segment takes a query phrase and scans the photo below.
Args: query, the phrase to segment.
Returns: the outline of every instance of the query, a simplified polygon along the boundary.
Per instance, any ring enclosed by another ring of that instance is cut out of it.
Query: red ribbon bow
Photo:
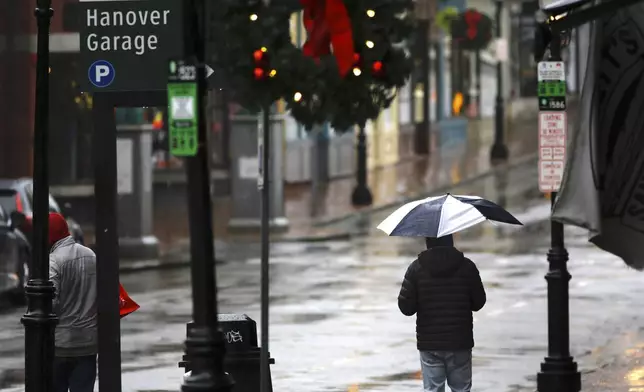
[[[342,0],[299,0],[304,7],[303,20],[304,26],[309,36],[303,48],[303,53],[307,56],[317,58],[331,53],[331,46],[333,47],[333,51],[341,76],[345,76],[353,66],[354,60],[354,45],[350,18]]]

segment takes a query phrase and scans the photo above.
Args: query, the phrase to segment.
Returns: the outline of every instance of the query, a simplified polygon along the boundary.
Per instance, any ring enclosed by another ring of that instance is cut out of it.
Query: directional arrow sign
[[[206,76],[207,78],[211,76],[214,72],[214,71],[210,66],[206,65]]]

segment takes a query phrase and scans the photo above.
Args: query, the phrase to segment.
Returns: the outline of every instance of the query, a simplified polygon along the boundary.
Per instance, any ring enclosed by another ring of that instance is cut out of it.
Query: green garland
[[[404,86],[411,72],[412,64],[406,49],[406,41],[413,31],[411,11],[413,7],[413,0],[345,0],[344,4],[351,19],[356,57],[354,67],[345,77],[341,77],[333,55],[324,56],[317,60],[304,55],[300,49],[292,44],[289,26],[290,15],[296,10],[279,5],[264,6],[262,2],[250,0],[228,0],[220,7],[218,25],[223,40],[218,46],[218,69],[224,73],[228,85],[238,102],[252,110],[256,110],[280,98],[285,100],[292,116],[309,130],[315,125],[329,121],[337,131],[349,130],[355,125],[364,126],[367,120],[377,118],[380,112],[391,104],[399,88]],[[261,50],[262,66],[261,79],[254,74],[257,64],[253,54]]]

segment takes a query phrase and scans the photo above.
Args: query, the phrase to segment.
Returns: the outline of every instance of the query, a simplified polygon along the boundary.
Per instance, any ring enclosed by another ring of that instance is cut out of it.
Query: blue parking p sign
[[[114,81],[115,77],[115,70],[111,63],[105,60],[98,60],[91,64],[88,70],[88,77],[91,83],[95,86],[99,88],[103,88],[108,86]]]

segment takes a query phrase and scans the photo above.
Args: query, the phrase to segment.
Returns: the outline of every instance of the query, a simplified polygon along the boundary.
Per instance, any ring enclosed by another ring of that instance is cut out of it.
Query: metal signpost
[[[567,269],[568,255],[564,241],[564,228],[563,223],[551,220],[551,246],[547,255],[549,269],[545,277],[548,285],[548,355],[541,364],[541,370],[537,376],[537,387],[539,392],[578,392],[581,388],[581,377],[574,359],[570,354],[569,319],[569,281],[571,277]],[[551,192],[551,202],[554,209],[556,194],[560,187],[563,175],[566,152],[566,132],[567,128],[565,67],[561,59],[561,37],[559,31],[554,29],[550,46],[550,61],[540,61],[538,66],[539,134],[539,187],[541,191]]]

